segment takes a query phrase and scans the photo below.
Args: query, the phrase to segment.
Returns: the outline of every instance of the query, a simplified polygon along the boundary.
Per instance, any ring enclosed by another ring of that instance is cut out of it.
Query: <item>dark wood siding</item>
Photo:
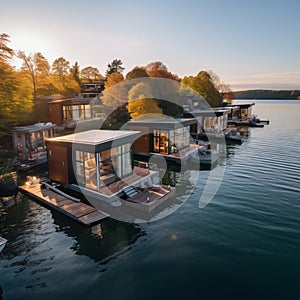
[[[68,161],[67,148],[65,147],[60,146],[52,145],[48,143],[47,147],[48,157],[48,166],[49,178],[54,181],[56,181],[62,183],[69,183],[69,178]]]
[[[193,134],[198,134],[197,129],[197,123],[195,124],[190,125],[190,133]]]
[[[49,116],[50,122],[55,123],[53,124],[61,125],[62,123],[62,112],[61,103],[50,103],[48,104],[49,110]]]
[[[134,148],[134,152],[146,153],[150,153],[150,140],[151,142],[149,128],[145,127],[135,126],[129,126],[130,131],[131,130],[135,130],[140,131],[142,132],[142,136],[136,140],[135,139],[133,150]]]

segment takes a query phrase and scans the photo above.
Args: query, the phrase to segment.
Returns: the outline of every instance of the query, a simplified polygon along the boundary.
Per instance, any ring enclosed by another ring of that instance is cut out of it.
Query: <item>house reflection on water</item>
[[[63,232],[68,236],[73,238],[74,242],[71,248],[78,255],[83,255],[89,257],[96,262],[102,262],[103,268],[107,269],[106,260],[109,258],[115,257],[124,253],[129,250],[132,246],[138,242],[142,242],[146,234],[145,230],[143,229],[141,225],[117,221],[111,218],[104,220],[97,224],[90,227],[83,226],[75,221],[66,218],[59,213],[60,212],[52,211],[54,221],[59,227],[59,231]],[[72,222],[71,227],[70,222]]]

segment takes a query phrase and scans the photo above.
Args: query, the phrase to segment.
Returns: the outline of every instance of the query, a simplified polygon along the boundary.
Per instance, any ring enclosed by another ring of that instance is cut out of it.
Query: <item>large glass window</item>
[[[188,147],[190,144],[190,126],[185,126],[187,127],[182,127],[175,129],[175,146],[176,146],[178,150]]]
[[[106,150],[96,154],[86,152],[76,151],[75,158],[75,170],[78,184],[85,186],[91,189],[98,190],[105,186],[113,183],[131,174],[132,174],[131,153],[130,144],[125,144],[125,145]]]
[[[160,150],[160,145],[159,130],[154,129],[153,136],[153,142],[154,148],[154,152],[158,152],[159,154]]]
[[[207,132],[216,132],[218,127],[217,121],[217,117],[205,117],[204,120],[204,130]]]
[[[66,124],[70,124],[72,123],[80,120],[91,119],[91,108],[89,104],[85,104],[87,105],[67,105],[63,106],[63,123]]]

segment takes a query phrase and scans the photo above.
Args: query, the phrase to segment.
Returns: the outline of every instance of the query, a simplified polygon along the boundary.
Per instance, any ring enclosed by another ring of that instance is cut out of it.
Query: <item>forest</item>
[[[300,90],[268,90],[260,89],[258,90],[253,90],[237,91],[233,93],[234,95],[234,99],[266,99],[293,100],[300,99]]]
[[[218,107],[225,98],[231,100],[233,96],[230,86],[221,81],[218,75],[211,71],[201,70],[195,76],[189,75],[182,78],[168,70],[167,66],[159,61],[151,62],[145,66],[136,66],[124,75],[125,68],[121,59],[115,59],[107,65],[105,75],[100,74],[99,69],[94,66],[87,66],[81,69],[78,61],[71,64],[65,57],[59,57],[50,64],[43,54],[39,52],[33,53],[25,53],[24,51],[10,48],[10,36],[3,32],[0,36],[0,137],[7,134],[12,126],[29,124],[48,121],[48,102],[54,99],[66,99],[80,96],[82,82],[104,82],[104,90],[100,100],[104,106],[115,108],[125,104],[128,113],[132,118],[147,111],[161,113],[164,109],[163,104],[156,99],[152,99],[150,95],[143,95],[147,87],[140,83],[125,91],[118,90],[118,99],[111,97],[110,88],[119,83],[139,78],[150,77],[167,78],[189,87],[202,96],[213,107]],[[22,66],[18,69],[13,65],[14,57],[21,60]]]

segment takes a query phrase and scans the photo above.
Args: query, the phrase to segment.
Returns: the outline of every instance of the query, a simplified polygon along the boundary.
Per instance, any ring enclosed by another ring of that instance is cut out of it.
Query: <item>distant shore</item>
[[[234,99],[265,100],[300,100],[300,90],[247,90],[243,91],[237,91],[233,92],[234,96]]]

